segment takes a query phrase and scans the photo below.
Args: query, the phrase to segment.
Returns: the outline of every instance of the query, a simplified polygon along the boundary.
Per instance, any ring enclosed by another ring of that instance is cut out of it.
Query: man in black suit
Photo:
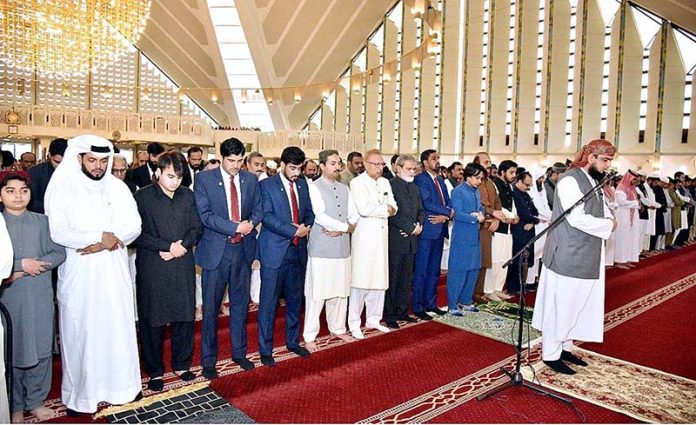
[[[417,248],[417,239],[423,228],[424,212],[419,189],[413,182],[418,165],[415,159],[409,155],[400,155],[396,161],[396,167],[397,175],[390,182],[394,197],[399,208],[396,214],[388,219],[389,237],[389,286],[385,295],[384,318],[388,328],[399,329],[397,320],[416,323],[416,319],[408,315],[408,303],[413,275],[415,256]]]
[[[165,151],[163,145],[157,142],[153,142],[147,145],[148,162],[141,166],[130,170],[125,178],[135,184],[138,188],[142,188],[157,181],[158,175],[157,162],[159,158]]]

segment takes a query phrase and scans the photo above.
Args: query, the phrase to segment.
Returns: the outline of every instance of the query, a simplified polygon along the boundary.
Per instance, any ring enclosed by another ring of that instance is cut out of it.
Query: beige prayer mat
[[[566,394],[649,423],[696,423],[696,381],[606,356],[576,347],[573,353],[587,361],[588,367],[571,366],[578,373],[574,375],[563,375],[554,372],[540,361],[533,366],[536,371],[536,378],[543,386],[560,393]],[[533,372],[528,368],[523,368],[524,379],[532,380]]]

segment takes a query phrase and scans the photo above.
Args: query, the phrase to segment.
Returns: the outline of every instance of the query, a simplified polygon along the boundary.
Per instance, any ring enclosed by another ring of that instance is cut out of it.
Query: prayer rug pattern
[[[490,303],[477,305],[477,308],[481,311],[512,319],[518,319],[518,304],[505,301],[491,301]],[[531,322],[533,313],[533,309],[530,307],[525,307],[525,320]]]
[[[434,318],[435,321],[483,336],[491,338],[512,345],[516,345],[517,335],[517,319],[508,317],[505,315],[490,314],[481,310],[479,313],[466,313],[461,317],[453,316],[448,314]],[[525,325],[523,331],[523,347],[527,346],[528,336],[532,346],[536,341],[542,335],[539,331],[529,326]]]
[[[564,375],[553,372],[541,362],[535,365],[536,377],[545,386],[551,389],[627,415],[642,421],[653,423],[696,423],[696,381],[663,372],[578,348],[574,352],[588,363],[588,367],[575,367],[576,375]],[[522,371],[526,379],[532,379],[532,374],[526,369]]]

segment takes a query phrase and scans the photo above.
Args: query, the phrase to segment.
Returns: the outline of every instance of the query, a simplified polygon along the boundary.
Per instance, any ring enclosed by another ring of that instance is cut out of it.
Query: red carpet
[[[693,314],[696,303],[696,288],[692,288],[666,301],[606,332],[603,344],[582,344],[583,348],[613,357],[691,379],[696,380],[696,335],[693,326]]]
[[[210,386],[257,422],[307,423],[326,422],[350,423],[363,419],[375,413],[408,400],[503,359],[512,353],[510,346],[447,326],[431,322],[314,354],[308,359],[298,358],[279,363],[274,369],[264,367],[214,381]]]

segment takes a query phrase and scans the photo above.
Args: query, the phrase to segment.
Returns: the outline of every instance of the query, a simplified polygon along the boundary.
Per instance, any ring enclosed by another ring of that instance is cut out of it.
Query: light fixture
[[[301,93],[298,91],[296,91],[294,97],[294,102],[297,104],[301,102],[302,98]]]
[[[83,0],[67,2],[63,0],[2,0],[0,4],[0,58],[10,66],[26,71],[57,77],[83,75],[112,62],[125,53],[131,51],[144,29],[149,15],[151,0]]]

